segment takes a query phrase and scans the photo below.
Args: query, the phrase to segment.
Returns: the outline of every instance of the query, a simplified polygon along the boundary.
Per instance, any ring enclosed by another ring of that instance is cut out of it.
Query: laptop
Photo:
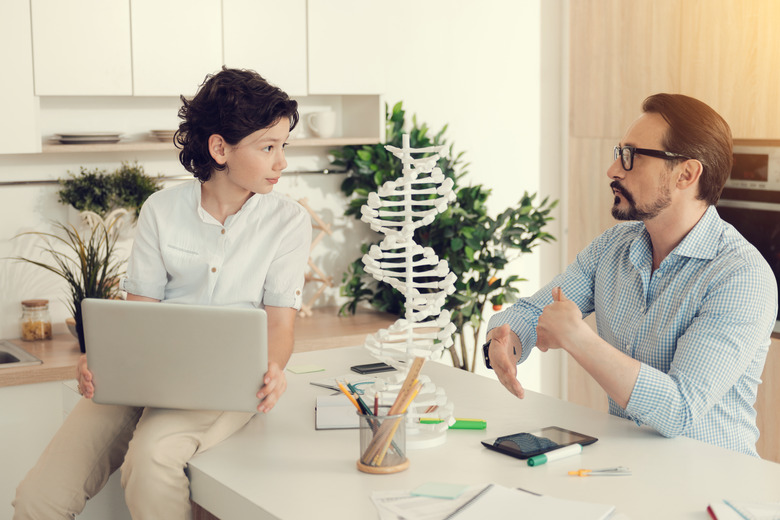
[[[259,401],[256,396],[267,369],[267,317],[264,310],[256,309],[99,299],[86,299],[82,301],[85,347],[89,368],[92,372],[95,389],[93,401],[97,403],[181,409],[239,411],[256,412]]]

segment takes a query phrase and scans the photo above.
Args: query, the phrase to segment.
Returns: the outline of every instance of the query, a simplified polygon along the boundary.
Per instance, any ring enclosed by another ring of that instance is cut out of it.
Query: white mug
[[[332,137],[335,133],[336,127],[336,116],[335,112],[330,110],[311,113],[307,117],[307,122],[309,127],[315,136],[322,138]]]

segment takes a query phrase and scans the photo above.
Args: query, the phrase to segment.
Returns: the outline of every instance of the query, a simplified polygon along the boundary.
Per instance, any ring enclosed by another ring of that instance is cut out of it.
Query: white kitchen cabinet
[[[370,2],[363,0],[308,0],[308,26],[309,94],[376,94],[385,92],[385,62],[394,58],[388,44],[387,17],[383,11],[392,7],[389,2]]]
[[[39,96],[68,95],[132,95],[130,22],[130,0],[30,0],[35,76],[35,93]]]
[[[0,51],[0,69],[8,74],[8,80],[0,82],[0,111],[3,115],[4,123],[0,128],[0,154],[19,153],[33,153],[41,151],[39,120],[39,99],[34,95],[33,84],[33,66],[30,27],[30,13],[28,0],[9,0],[4,3],[2,15],[0,19],[0,49],[13,49],[13,52]]]
[[[14,513],[11,505],[17,486],[37,460],[72,408],[81,397],[77,391],[76,380],[0,387],[0,460],[2,464],[0,474],[0,519],[10,519]],[[131,518],[124,501],[119,472],[115,472],[101,492],[88,502],[83,513],[76,517],[80,520],[95,520],[100,519],[127,520]]]
[[[47,382],[34,384],[0,387],[0,464],[0,518],[9,519],[14,515],[11,503],[15,495],[16,488],[21,480],[35,463],[62,421],[62,382]]]
[[[275,0],[223,0],[224,62],[227,67],[252,69],[261,74],[266,80],[282,89],[291,96],[305,96],[307,92],[307,45],[306,0],[286,0],[282,2]]]
[[[223,62],[222,45],[221,0],[132,0],[131,7],[132,36],[133,94],[137,96],[148,96],[193,95],[208,73],[218,72]]]

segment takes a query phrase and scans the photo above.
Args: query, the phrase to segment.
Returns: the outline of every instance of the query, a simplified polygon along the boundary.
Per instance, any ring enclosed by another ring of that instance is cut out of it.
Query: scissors
[[[588,469],[582,469],[570,471],[568,473],[569,475],[582,477],[591,476],[629,476],[632,474],[629,468],[622,466],[611,468],[606,468],[594,470]]]

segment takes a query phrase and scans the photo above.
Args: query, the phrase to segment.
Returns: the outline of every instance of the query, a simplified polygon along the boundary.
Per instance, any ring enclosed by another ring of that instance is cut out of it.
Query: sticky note
[[[287,370],[293,373],[298,374],[302,374],[314,372],[324,371],[324,368],[313,364],[303,365],[291,366],[287,367]]]
[[[412,495],[437,498],[454,499],[461,495],[464,491],[468,489],[467,485],[450,484],[446,483],[429,482],[421,485],[411,491]]]

